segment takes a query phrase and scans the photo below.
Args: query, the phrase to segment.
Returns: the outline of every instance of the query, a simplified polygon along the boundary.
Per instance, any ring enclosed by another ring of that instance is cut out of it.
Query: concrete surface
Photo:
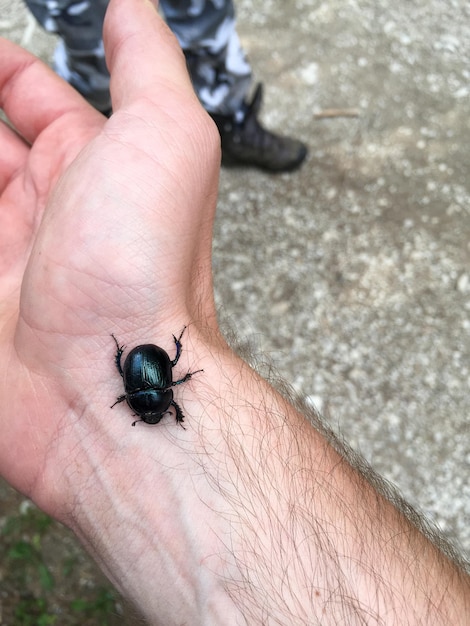
[[[218,299],[226,316],[241,336],[269,355],[283,376],[325,416],[376,469],[398,485],[406,497],[458,541],[470,559],[470,453],[469,424],[470,315],[470,182],[469,178],[470,6],[465,0],[360,0],[237,0],[239,32],[258,79],[266,84],[264,119],[268,125],[307,140],[311,156],[299,173],[273,176],[246,169],[223,170],[214,246],[214,266]],[[0,0],[0,32],[49,61],[55,41],[39,29],[18,0]],[[358,118],[315,119],[314,113],[327,108],[358,108]]]

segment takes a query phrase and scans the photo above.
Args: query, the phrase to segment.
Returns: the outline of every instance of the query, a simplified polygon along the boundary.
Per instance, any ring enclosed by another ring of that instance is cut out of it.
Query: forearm
[[[309,422],[225,346],[204,343],[192,342],[191,355],[205,371],[180,394],[187,417],[186,432],[171,421],[154,427],[114,428],[116,419],[129,426],[125,407],[112,423],[107,421],[92,446],[87,446],[69,469],[71,485],[76,482],[81,467],[90,467],[94,470],[76,498],[69,521],[118,586],[132,598],[153,624],[339,624],[467,624],[465,601],[469,580],[363,479]]]

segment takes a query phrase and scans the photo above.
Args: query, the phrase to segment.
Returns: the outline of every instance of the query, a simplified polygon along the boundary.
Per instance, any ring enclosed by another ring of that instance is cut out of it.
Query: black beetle
[[[146,344],[137,346],[130,351],[125,360],[123,368],[121,364],[121,357],[125,347],[120,346],[114,334],[111,335],[116,343],[117,351],[115,357],[115,364],[124,382],[125,393],[118,397],[116,401],[110,408],[125,400],[129,406],[141,419],[133,422],[132,427],[140,420],[150,424],[157,424],[166,413],[170,413],[169,408],[173,406],[176,413],[176,421],[182,425],[184,415],[179,405],[174,401],[172,387],[183,383],[189,380],[195,372],[189,372],[181,379],[173,381],[172,369],[177,363],[180,357],[182,349],[181,338],[186,328],[185,325],[178,339],[173,335],[176,348],[176,355],[174,359],[170,360],[168,353],[160,347],[153,344]]]

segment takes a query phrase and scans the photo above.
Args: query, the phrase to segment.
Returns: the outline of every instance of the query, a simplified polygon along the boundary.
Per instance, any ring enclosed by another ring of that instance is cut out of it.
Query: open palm
[[[57,515],[51,493],[42,494],[41,487],[73,448],[75,440],[63,432],[74,422],[74,437],[86,437],[101,427],[86,420],[90,405],[106,410],[118,388],[110,375],[113,347],[110,333],[134,342],[168,338],[190,320],[213,317],[210,263],[211,229],[216,198],[219,154],[217,133],[194,96],[176,42],[149,5],[134,5],[124,16],[128,3],[111,3],[105,30],[114,114],[108,121],[88,106],[73,90],[27,53],[5,41],[0,42],[0,102],[17,133],[4,125],[0,128],[0,337],[3,359],[0,376],[1,395],[12,400],[1,408],[0,472],[19,489],[34,496],[42,506]],[[151,33],[143,34],[136,29],[134,20],[144,21]],[[141,10],[150,13],[144,20],[136,14]],[[60,476],[54,479],[60,491]]]

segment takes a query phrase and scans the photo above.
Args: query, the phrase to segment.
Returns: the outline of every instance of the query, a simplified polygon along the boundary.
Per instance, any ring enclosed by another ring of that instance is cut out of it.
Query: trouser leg
[[[194,87],[202,104],[207,111],[224,115],[232,115],[241,110],[251,83],[251,70],[240,44],[236,29],[233,0],[160,0],[160,5],[170,28],[176,36],[186,56],[188,67]]]
[[[78,90],[93,106],[102,111],[108,111],[111,107],[109,91],[109,74],[106,67],[102,34],[104,17],[109,0],[91,0],[87,1],[79,0],[24,0],[27,6],[42,26],[48,31],[58,34],[61,38],[54,55],[54,64],[56,72]]]

